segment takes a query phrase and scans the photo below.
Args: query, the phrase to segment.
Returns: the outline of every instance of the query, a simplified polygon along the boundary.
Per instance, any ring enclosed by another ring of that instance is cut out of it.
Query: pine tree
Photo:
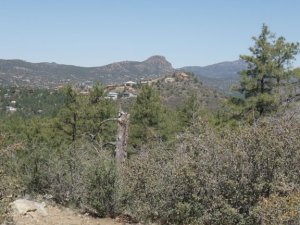
[[[135,147],[138,147],[142,145],[150,142],[154,140],[159,140],[166,141],[171,140],[178,128],[180,122],[175,112],[167,108],[163,105],[158,91],[154,87],[150,86],[143,86],[142,90],[138,96],[135,104],[133,108],[131,113],[130,132],[130,144]]]
[[[140,145],[148,139],[156,135],[158,126],[161,121],[163,108],[161,103],[159,94],[153,87],[149,86],[143,86],[141,92],[138,96],[135,104],[131,113],[132,116],[131,121],[131,144],[135,145]]]
[[[83,114],[83,131],[85,134],[89,134],[93,136],[95,140],[100,140],[104,142],[108,142],[113,141],[115,137],[116,127],[116,122],[103,122],[109,119],[117,117],[117,107],[116,102],[110,99],[105,98],[105,94],[104,87],[100,83],[96,83],[90,91],[89,96],[89,101],[85,101],[82,106]]]
[[[239,99],[233,98],[232,100],[236,105],[240,106],[242,116],[251,114],[254,118],[276,110],[279,104],[280,96],[283,91],[283,86],[289,82],[290,71],[293,60],[295,60],[295,56],[299,53],[299,43],[292,43],[286,42],[285,38],[283,37],[276,38],[276,35],[272,33],[266,25],[263,25],[261,33],[258,37],[252,37],[255,43],[254,46],[249,48],[251,55],[241,55],[240,58],[248,63],[248,69],[241,72],[241,81],[238,90],[243,96],[243,99]]]
[[[65,96],[65,102],[64,106],[58,115],[58,120],[55,126],[60,130],[64,132],[62,133],[68,136],[72,142],[76,141],[80,137],[84,136],[89,137],[94,141],[95,140],[103,142],[109,142],[113,140],[115,135],[116,128],[116,124],[114,122],[110,122],[105,123],[106,120],[116,117],[117,111],[116,103],[110,99],[106,99],[104,89],[102,85],[98,83],[91,88],[89,95],[81,95],[74,87],[70,86],[65,87],[63,92]]]
[[[56,126],[61,130],[68,136],[69,136],[72,142],[76,141],[77,137],[78,137],[79,117],[80,98],[78,91],[70,85],[68,85],[63,89],[63,93],[65,96],[65,106],[60,112],[58,116],[59,120]]]

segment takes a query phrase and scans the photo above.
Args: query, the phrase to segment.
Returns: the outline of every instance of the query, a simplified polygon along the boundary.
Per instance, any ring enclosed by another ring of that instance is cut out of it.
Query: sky
[[[237,60],[241,54],[250,54],[248,48],[253,45],[252,36],[259,36],[263,22],[278,36],[283,36],[290,42],[300,42],[300,31],[299,27],[300,15],[300,0],[176,0],[0,0],[0,59],[21,59],[31,62],[52,62],[82,66],[99,66],[123,60],[142,61],[153,55],[163,55],[172,63],[174,68],[185,66],[203,66],[225,61]],[[295,66],[300,66],[300,57],[296,58]]]

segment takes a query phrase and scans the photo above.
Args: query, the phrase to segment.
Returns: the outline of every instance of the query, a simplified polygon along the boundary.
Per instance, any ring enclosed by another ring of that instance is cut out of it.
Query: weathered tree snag
[[[129,120],[130,114],[122,112],[120,112],[117,120],[118,124],[118,127],[116,139],[116,147],[115,151],[116,155],[115,155],[117,167],[120,168],[125,161],[127,156],[127,144],[128,136],[129,124]]]

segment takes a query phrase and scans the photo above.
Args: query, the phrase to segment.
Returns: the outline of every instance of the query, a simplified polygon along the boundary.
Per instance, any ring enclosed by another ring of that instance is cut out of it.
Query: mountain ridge
[[[240,72],[247,69],[248,65],[245,61],[241,60],[236,60],[234,61],[226,61],[206,66],[188,66],[177,69],[179,70],[194,73],[196,77],[197,77],[204,82],[203,83],[209,86],[211,86],[220,90],[227,92],[230,90],[231,86],[239,82],[240,76]]]
[[[18,59],[8,60],[0,59],[0,84],[21,85],[30,85],[41,86],[46,82],[50,86],[54,86],[57,84],[61,84],[69,82],[78,83],[84,82],[88,80],[92,82],[96,81],[100,81],[105,84],[114,83],[121,83],[128,80],[128,79],[137,80],[141,77],[157,77],[167,73],[173,72],[174,70],[171,63],[167,61],[165,57],[155,55],[157,56],[152,56],[145,60],[140,62],[136,61],[121,61],[98,67],[85,67],[70,65],[43,62],[37,63],[33,63]]]
[[[121,61],[112,63],[102,66],[86,67],[73,65],[61,64],[53,62],[43,62],[33,63],[18,59],[0,59],[0,85],[7,85],[49,87],[53,87],[68,83],[78,84],[79,83],[92,83],[96,81],[100,81],[104,84],[115,84],[122,83],[129,80],[137,81],[142,78],[147,79],[151,79],[178,71],[192,72],[201,80],[206,84],[222,89],[228,89],[229,83],[231,84],[239,80],[239,71],[246,69],[246,63],[240,60],[222,62],[206,66],[189,66],[175,69],[169,61],[164,56],[154,55],[142,61]]]
[[[241,60],[235,60],[233,61],[226,61],[209,65],[207,66],[187,66],[179,68],[179,70],[184,70],[189,72],[193,72],[196,75],[204,76],[214,78],[235,77],[239,76],[239,72],[243,70],[247,69],[247,64],[245,61]]]

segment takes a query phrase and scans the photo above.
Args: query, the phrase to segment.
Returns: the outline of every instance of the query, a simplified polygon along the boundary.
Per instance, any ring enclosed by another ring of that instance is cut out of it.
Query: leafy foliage
[[[234,132],[226,130],[219,134],[204,121],[200,121],[191,128],[173,149],[163,145],[150,149],[144,154],[131,159],[123,176],[127,193],[127,209],[141,220],[159,221],[163,224],[260,224],[259,220],[260,216],[267,216],[267,214],[258,215],[254,213],[261,203],[262,198],[266,199],[273,195],[285,196],[294,190],[298,190],[300,186],[297,176],[297,170],[300,166],[295,164],[298,160],[300,146],[297,137],[299,133],[299,122],[282,120],[272,121],[265,120],[255,127],[248,126]]]

